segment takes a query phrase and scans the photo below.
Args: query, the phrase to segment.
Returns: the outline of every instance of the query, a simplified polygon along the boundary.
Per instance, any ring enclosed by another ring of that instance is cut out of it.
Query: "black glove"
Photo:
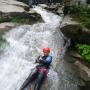
[[[42,56],[38,56],[35,62],[36,63],[40,63],[41,59],[42,61]]]

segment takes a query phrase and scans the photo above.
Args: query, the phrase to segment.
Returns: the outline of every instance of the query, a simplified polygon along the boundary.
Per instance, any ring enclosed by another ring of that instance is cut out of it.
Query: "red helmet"
[[[43,48],[43,52],[46,53],[50,53],[50,48],[46,47],[47,48]]]

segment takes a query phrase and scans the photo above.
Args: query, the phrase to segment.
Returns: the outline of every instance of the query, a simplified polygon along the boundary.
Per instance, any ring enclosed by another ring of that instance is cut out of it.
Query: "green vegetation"
[[[14,16],[16,17],[12,17],[10,21],[11,22],[24,24],[30,23],[30,20],[27,18],[23,18],[19,16]]]
[[[84,28],[88,28],[88,31],[83,31],[80,29],[78,33],[78,31],[74,31],[77,32],[79,35],[78,36],[76,35],[77,36],[75,44],[75,48],[79,53],[82,57],[83,59],[84,60],[90,63],[90,45],[88,44],[89,45],[85,44],[85,40],[86,42],[90,42],[88,41],[90,37],[90,32],[89,34],[90,30],[89,32],[90,28],[90,8],[84,7],[83,7],[80,5],[77,6],[75,5],[71,7],[70,10],[70,14],[73,18],[75,20],[80,22],[81,23],[80,27]],[[79,41],[80,39],[81,43]],[[77,44],[78,43],[80,44]]]
[[[90,9],[86,7],[79,6],[73,5],[75,6],[72,6],[70,10],[70,14],[74,17],[74,19],[80,22],[82,26],[86,27],[90,29]]]
[[[2,17],[0,17],[0,22],[3,22],[4,20],[4,18]]]
[[[24,24],[30,24],[31,22],[29,18],[24,18],[20,16],[13,16],[13,17],[6,19],[8,18],[0,17],[0,23],[7,22],[11,22]]]
[[[19,24],[32,24],[37,22],[42,22],[43,21],[41,17],[42,16],[36,13],[32,13],[33,14],[25,13],[24,11],[23,13],[15,13],[15,14],[7,15],[7,14],[0,16],[0,23],[3,23],[3,22],[14,22],[14,23],[19,23]],[[6,16],[5,16],[6,15]]]
[[[90,45],[82,44],[76,44],[76,46],[75,46],[78,51],[83,58],[85,60],[89,62],[90,62]]]

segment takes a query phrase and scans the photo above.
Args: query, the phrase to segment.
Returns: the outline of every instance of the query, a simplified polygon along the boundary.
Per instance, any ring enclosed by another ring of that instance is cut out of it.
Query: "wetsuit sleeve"
[[[46,60],[40,60],[40,64],[41,63],[45,64],[50,65],[52,61],[52,56],[49,56],[49,58],[48,56]]]

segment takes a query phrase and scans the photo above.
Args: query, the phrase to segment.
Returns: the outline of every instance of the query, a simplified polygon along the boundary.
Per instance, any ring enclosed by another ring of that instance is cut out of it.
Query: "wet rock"
[[[30,17],[32,22],[36,23],[37,22],[44,22],[40,14],[39,14],[32,9],[30,9],[29,13],[28,11],[29,17]]]
[[[30,4],[33,3],[34,5],[35,1],[34,0],[30,1],[32,0],[17,0],[28,4],[29,2]],[[48,4],[50,2],[47,0],[38,0],[38,3],[41,4]],[[51,0],[51,3],[61,3],[63,1],[61,0]]]
[[[69,53],[70,56],[74,58],[81,59],[82,59],[82,56],[75,51],[74,50],[70,50]]]
[[[63,14],[63,8],[59,7],[57,11],[58,16],[59,15]]]
[[[51,6],[41,4],[40,6],[45,9],[59,15],[63,14],[63,6],[59,3],[55,4],[49,5]]]
[[[25,11],[24,8],[29,7],[27,5],[21,2],[19,2],[15,0],[0,0],[0,12],[6,13],[10,12],[8,13],[13,12],[24,12]]]
[[[5,30],[9,28],[12,28],[18,25],[18,24],[8,22],[6,23],[1,23],[0,26],[0,30]]]
[[[76,51],[73,51],[73,50],[69,50],[66,52],[66,55],[64,57],[65,60],[68,62],[69,65],[67,67],[69,71],[72,69],[72,72],[71,73],[73,72],[74,73],[74,78],[76,80],[75,78],[77,77],[79,81],[80,80],[80,82],[82,81],[83,83],[81,85],[78,85],[79,88],[78,90],[90,90],[90,79],[89,76],[90,76],[90,68],[85,63],[82,63],[83,62],[83,60],[79,61],[78,59],[82,57],[78,53],[76,53]],[[78,58],[75,58],[75,57],[78,57]],[[70,76],[71,74],[68,74]],[[73,55],[74,57],[71,56]],[[71,65],[70,65],[71,64]],[[71,67],[72,66],[72,67]],[[74,71],[74,72],[73,71]],[[76,89],[77,90],[77,89]]]
[[[79,23],[75,21],[73,21],[71,17],[67,15],[65,16],[64,17],[60,27],[62,28],[63,27],[69,25],[78,25]]]
[[[43,8],[48,8],[48,5],[44,4],[40,4],[39,6]]]
[[[81,85],[80,90],[90,90],[90,81],[86,81],[85,86],[82,86]]]
[[[19,20],[24,21],[22,22],[26,21],[24,22],[31,24],[36,22],[39,21],[41,22],[42,20],[40,15],[36,13],[28,13],[30,12],[26,10],[30,10],[29,9],[28,5],[25,4],[21,2],[14,0],[0,0],[0,20],[1,24],[3,22],[10,22],[14,21],[15,22],[19,22]]]
[[[81,44],[87,43],[85,44],[90,44],[90,31],[85,29],[80,26],[80,24],[74,24],[76,23],[70,24],[71,23],[68,24],[67,22],[66,26],[64,23],[65,26],[61,27],[61,30],[63,34],[67,37],[71,39],[72,44],[73,46],[76,42],[79,43],[83,43]]]
[[[15,0],[0,0],[0,22],[9,22],[10,21],[12,17],[19,16],[17,15],[21,14],[25,12],[25,9],[23,8],[29,7],[27,5],[21,2],[19,2]]]
[[[30,24],[34,22],[38,22],[36,21],[40,22],[39,21],[41,22],[42,20],[41,15],[40,15],[36,13],[22,12],[24,13],[15,12],[17,13],[13,12],[11,13],[0,13],[1,18],[0,21],[1,22],[13,22],[14,19],[16,23],[17,22],[20,22],[20,20],[22,20],[23,18],[24,22],[26,22]],[[18,21],[17,21],[17,20],[18,20]]]
[[[75,65],[78,66],[78,70],[79,68],[81,78],[85,80],[86,81],[90,81],[90,69],[86,66],[80,62],[78,60],[77,62],[76,60]]]
[[[84,59],[77,51],[73,49],[69,49],[69,56],[73,58],[74,60],[74,62],[78,60],[79,61],[83,64],[89,68],[90,68],[90,63],[88,61],[87,63],[85,59],[84,61]]]

